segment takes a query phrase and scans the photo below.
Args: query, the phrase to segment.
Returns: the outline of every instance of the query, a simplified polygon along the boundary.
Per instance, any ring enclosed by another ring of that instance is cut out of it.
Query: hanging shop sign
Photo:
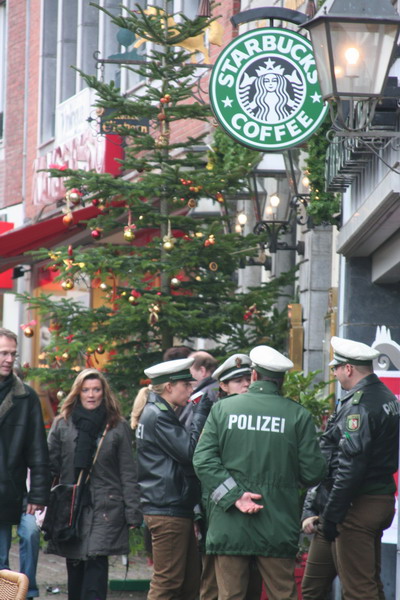
[[[100,109],[99,113],[100,117],[100,133],[105,134],[119,134],[121,128],[133,130],[138,130],[144,133],[148,134],[150,130],[150,124],[148,118],[135,119],[126,115],[112,116],[115,114],[115,110],[106,108],[104,109]]]
[[[245,146],[265,152],[279,151],[302,144],[323,123],[328,107],[322,101],[314,56],[311,44],[305,37],[293,31],[281,28],[263,28],[250,31],[235,38],[220,54],[213,68],[210,83],[210,100],[216,119],[228,134]]]

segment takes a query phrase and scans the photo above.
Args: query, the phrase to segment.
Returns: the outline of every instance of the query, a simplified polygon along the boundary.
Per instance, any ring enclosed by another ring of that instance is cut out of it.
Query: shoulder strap
[[[364,392],[362,391],[364,390],[359,390],[355,392],[352,399],[352,405],[358,405],[360,402]]]
[[[109,425],[107,424],[104,430],[97,446],[96,452],[93,459],[92,463],[86,478],[85,483],[87,483],[88,482],[95,463],[97,459],[101,446],[104,440],[106,434],[109,428]],[[83,471],[81,471],[81,472],[78,479],[78,485],[79,485]]]

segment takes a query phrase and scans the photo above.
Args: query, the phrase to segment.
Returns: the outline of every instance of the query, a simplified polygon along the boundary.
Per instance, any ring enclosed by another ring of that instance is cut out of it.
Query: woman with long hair
[[[106,600],[108,584],[108,555],[129,554],[129,527],[140,526],[142,519],[139,504],[139,490],[136,478],[136,468],[133,458],[131,432],[129,426],[122,416],[119,404],[103,374],[92,368],[81,371],[76,378],[58,416],[53,423],[48,440],[52,475],[62,483],[76,483],[81,475],[83,481],[87,480],[81,498],[81,512],[78,538],[57,544],[49,543],[49,551],[66,558],[68,578],[68,600]],[[98,449],[96,460],[92,463]]]

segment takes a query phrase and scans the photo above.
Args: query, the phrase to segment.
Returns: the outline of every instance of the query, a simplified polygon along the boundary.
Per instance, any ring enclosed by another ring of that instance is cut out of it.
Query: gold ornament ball
[[[75,366],[71,369],[74,370],[76,372],[80,372],[82,369],[82,367],[78,365]]]
[[[131,241],[135,239],[135,235],[132,229],[128,226],[124,228],[124,231],[123,236],[126,241]]]
[[[70,278],[67,279],[61,283],[62,288],[65,290],[70,290],[74,288],[74,281]]]
[[[175,289],[179,288],[181,284],[181,281],[176,277],[172,277],[170,283],[171,283],[171,287]]]
[[[195,278],[196,281],[201,281],[202,279],[200,275],[197,275]]]
[[[60,390],[59,390],[56,395],[58,401],[62,401],[65,397],[66,395],[64,391]]]
[[[136,300],[134,296],[130,295],[128,298],[128,302],[130,303],[134,303]]]
[[[33,337],[34,333],[33,329],[29,326],[28,326],[24,328],[23,332],[25,336],[29,338]]]
[[[190,198],[187,203],[188,207],[191,208],[195,208],[197,206],[197,202],[196,201],[194,198]]]
[[[64,360],[65,361],[69,359],[69,354],[68,352],[64,352],[61,357],[63,361]]]
[[[93,347],[89,346],[86,350],[87,354],[92,354],[96,351],[95,350]]]
[[[171,251],[174,247],[174,245],[172,241],[170,240],[166,240],[163,244],[163,248],[167,251]]]
[[[82,193],[77,188],[73,188],[67,192],[67,196],[70,201],[75,205],[79,204],[81,200],[82,196]]]
[[[99,286],[102,291],[106,291],[108,289],[108,285],[104,282],[100,283],[100,286]]]

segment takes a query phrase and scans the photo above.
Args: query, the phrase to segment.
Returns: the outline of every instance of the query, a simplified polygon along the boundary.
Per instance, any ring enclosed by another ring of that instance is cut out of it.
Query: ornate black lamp
[[[323,98],[328,101],[333,109],[332,120],[337,127],[353,131],[361,130],[369,127],[373,118],[376,104],[382,96],[387,81],[389,69],[396,51],[400,25],[400,18],[390,0],[328,0],[312,19],[303,25],[310,33],[316,61],[319,81]]]

